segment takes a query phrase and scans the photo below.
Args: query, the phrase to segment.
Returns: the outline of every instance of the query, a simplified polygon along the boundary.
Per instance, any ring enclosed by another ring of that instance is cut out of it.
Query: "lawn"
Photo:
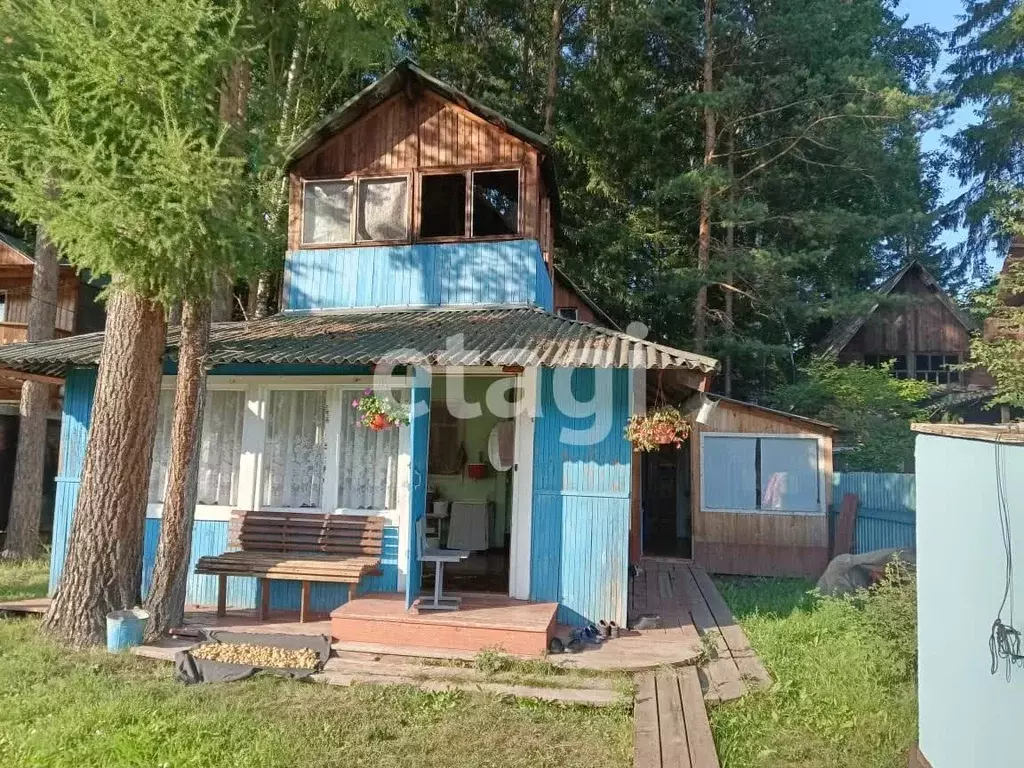
[[[40,636],[36,619],[0,619],[0,765],[13,768],[108,768],[145,766],[173,768],[241,768],[327,766],[495,766],[623,766],[632,763],[632,718],[628,708],[588,709],[454,692],[426,693],[407,687],[362,686],[347,688],[262,678],[230,685],[186,687],[172,681],[170,664],[99,652],[67,654]],[[45,594],[45,567],[0,564],[0,596],[7,599]]]
[[[818,598],[809,593],[812,584],[799,580],[718,578],[717,585],[777,683],[773,689],[716,707],[710,714],[716,743],[724,768],[901,768],[906,765],[906,752],[916,738],[916,692],[912,674],[892,642],[890,628],[896,624],[896,634],[913,644],[913,627],[904,610],[901,619],[895,622],[884,604],[868,610],[843,600]]]

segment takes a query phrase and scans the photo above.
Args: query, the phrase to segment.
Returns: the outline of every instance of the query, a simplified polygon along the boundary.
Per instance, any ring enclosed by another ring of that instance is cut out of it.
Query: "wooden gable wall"
[[[879,306],[840,354],[839,362],[847,363],[863,360],[864,355],[956,354],[965,358],[970,348],[970,333],[951,310],[923,279],[917,270],[911,269],[889,295],[895,298],[902,296],[910,297],[905,305]]]
[[[522,238],[539,240],[546,258],[550,252],[551,236],[550,202],[540,174],[540,157],[537,149],[467,110],[428,91],[414,98],[401,94],[390,97],[343,131],[329,138],[318,148],[298,161],[291,171],[290,186],[289,248],[296,251],[300,246],[301,206],[301,180],[306,179],[336,179],[356,174],[379,175],[406,173],[417,170],[520,167],[521,173]],[[412,185],[414,211],[418,207],[416,183]]]

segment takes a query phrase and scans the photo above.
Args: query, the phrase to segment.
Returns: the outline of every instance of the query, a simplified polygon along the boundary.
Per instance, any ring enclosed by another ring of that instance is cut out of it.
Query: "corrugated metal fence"
[[[843,496],[847,493],[855,493],[860,501],[858,512],[855,541],[855,554],[893,547],[911,548],[915,547],[916,517],[916,483],[914,474],[854,472],[840,473],[833,474],[833,506],[830,518],[833,530]]]

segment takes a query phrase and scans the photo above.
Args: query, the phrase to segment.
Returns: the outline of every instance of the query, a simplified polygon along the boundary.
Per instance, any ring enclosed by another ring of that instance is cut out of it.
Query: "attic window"
[[[350,181],[329,181],[327,182],[308,182],[304,185],[303,200],[303,244],[345,244],[353,242],[352,219],[354,182]]]
[[[427,174],[422,176],[421,185],[421,210],[420,237],[425,238],[452,237],[464,237],[466,230],[466,198],[467,181],[464,172],[453,174]]]
[[[473,198],[472,233],[474,237],[518,235],[519,231],[519,172],[515,170],[504,170],[500,171],[473,171]]]
[[[557,314],[562,318],[575,321],[578,320],[578,308],[574,307],[557,307]]]
[[[6,322],[7,292],[0,291],[0,322]]]
[[[408,231],[408,181],[406,177],[396,178],[368,178],[359,180],[358,224],[357,233],[359,241],[382,241],[406,239]]]

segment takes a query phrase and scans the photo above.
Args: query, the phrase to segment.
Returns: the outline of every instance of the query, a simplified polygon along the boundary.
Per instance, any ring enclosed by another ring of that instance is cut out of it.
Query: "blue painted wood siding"
[[[67,551],[73,512],[76,504],[85,454],[97,373],[96,369],[72,369],[66,377],[62,416],[60,454],[55,493],[55,505],[50,563],[49,594],[53,595],[59,581]]]
[[[531,600],[560,602],[558,621],[575,625],[607,619],[625,626],[627,617],[629,514],[632,451],[623,434],[629,413],[629,372],[624,369],[575,369],[570,374],[542,368],[539,378],[539,412],[535,421],[534,450],[534,482],[531,536]],[[557,402],[555,386],[568,380],[575,401],[586,403],[596,398],[600,415],[584,415],[589,407]],[[588,429],[597,419],[603,425],[603,438],[592,444],[574,445],[570,431]]]
[[[406,591],[406,605],[409,609],[420,593],[422,584],[422,564],[419,559],[420,544],[417,527],[418,521],[426,515],[426,485],[428,469],[428,449],[429,441],[431,389],[429,375],[424,369],[416,369],[411,394],[410,444],[411,448],[411,480],[407,515],[409,538]]]
[[[424,244],[298,250],[287,253],[285,264],[285,286],[283,307],[285,311],[327,309],[388,307],[421,307],[454,305],[529,304],[551,310],[553,306],[553,289],[537,240]]]

